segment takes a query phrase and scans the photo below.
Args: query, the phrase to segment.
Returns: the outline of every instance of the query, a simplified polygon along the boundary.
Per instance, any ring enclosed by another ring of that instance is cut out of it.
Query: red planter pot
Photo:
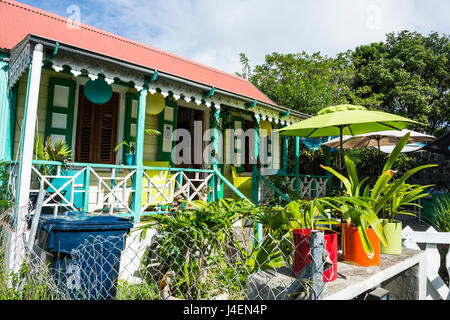
[[[293,233],[294,255],[293,260],[293,270],[296,277],[299,275],[309,262],[311,260],[310,255],[310,248],[309,246],[311,229],[295,229]],[[331,230],[324,230],[324,237],[326,244],[326,249],[333,264],[324,270],[323,281],[327,282],[336,280],[337,276],[338,245],[338,236],[336,232]]]

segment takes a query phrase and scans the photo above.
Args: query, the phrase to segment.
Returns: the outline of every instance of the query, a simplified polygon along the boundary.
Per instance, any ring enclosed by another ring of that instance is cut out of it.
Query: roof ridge
[[[80,22],[80,27],[86,30],[97,33],[101,34],[110,38],[125,42],[130,44],[147,50],[156,52],[170,57],[176,59],[195,65],[204,69],[219,73],[225,76],[239,80],[243,82],[249,82],[248,80],[233,74],[200,63],[190,59],[185,58],[181,56],[154,47],[107,31],[84,23]],[[26,10],[30,11],[37,14],[45,16],[52,19],[60,21],[60,22],[69,23],[67,18],[42,9],[36,8],[20,2],[12,0],[0,0],[1,2]]]

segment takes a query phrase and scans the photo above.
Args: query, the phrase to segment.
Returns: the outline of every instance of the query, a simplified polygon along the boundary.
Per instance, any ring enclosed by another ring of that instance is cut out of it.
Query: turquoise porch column
[[[287,173],[288,166],[289,146],[289,137],[287,136],[281,136],[281,146],[282,158],[281,169],[285,171]],[[282,125],[280,129],[286,127],[286,125]]]
[[[0,161],[7,160],[11,160],[11,147],[13,142],[11,132],[12,134],[11,125],[11,114],[10,91],[8,88],[8,71],[9,65],[8,61],[3,60],[9,56],[0,52],[0,138]]]
[[[134,197],[132,205],[132,210],[134,214],[134,222],[139,222],[141,217],[142,209],[142,194],[143,172],[143,162],[144,144],[145,126],[146,104],[146,100],[148,89],[145,85],[139,94],[138,111],[137,123],[136,136],[136,151],[135,155],[136,161],[136,171],[135,176],[133,182],[133,188],[135,191]]]
[[[252,169],[252,201],[256,207],[259,203],[259,181],[258,177],[259,173],[258,163],[259,159],[259,130],[260,116],[256,114],[254,116],[254,158],[255,162]],[[261,223],[256,223],[256,229],[257,237],[259,245],[261,245],[263,237],[263,231]],[[255,241],[253,241],[253,245],[255,246]]]
[[[214,106],[213,111],[211,127],[214,129],[213,142],[213,147],[212,166],[214,170],[218,170],[217,154],[220,150],[219,146],[219,142],[220,136],[219,137],[220,123],[220,105],[216,105],[218,106]],[[215,174],[212,179],[213,189],[213,201],[220,199],[218,198],[223,198],[223,185]],[[221,156],[223,157],[223,153]]]
[[[295,163],[295,175],[296,179],[295,184],[295,189],[298,194],[300,191],[300,161],[299,157],[300,149],[300,139],[299,137],[295,137],[295,153],[294,157]]]
[[[255,163],[253,164],[252,173],[252,202],[256,205],[258,205],[259,201],[258,196],[258,186],[259,186],[257,177],[259,173],[258,165],[259,157],[259,130],[260,116],[255,114],[254,117],[254,159]]]

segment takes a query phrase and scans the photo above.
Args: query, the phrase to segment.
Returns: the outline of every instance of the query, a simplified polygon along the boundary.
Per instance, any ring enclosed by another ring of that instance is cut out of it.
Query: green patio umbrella
[[[372,132],[387,130],[401,130],[412,124],[419,124],[418,122],[396,115],[379,111],[371,111],[361,106],[345,104],[325,108],[319,111],[317,116],[312,117],[283,128],[279,130],[280,135],[288,136],[309,137],[340,136],[340,167],[342,163],[342,139],[343,135],[355,135]]]

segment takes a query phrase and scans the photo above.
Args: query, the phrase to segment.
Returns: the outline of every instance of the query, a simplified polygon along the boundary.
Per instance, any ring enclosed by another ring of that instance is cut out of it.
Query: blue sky
[[[323,54],[332,56],[362,44],[384,40],[386,33],[403,30],[417,31],[424,34],[436,31],[442,34],[450,34],[450,1],[442,0],[287,0],[97,0],[21,0],[19,1],[67,17],[75,17],[78,11],[81,22],[121,35],[231,73],[240,71],[239,56],[240,51],[246,53],[252,66],[263,63],[265,55],[275,52],[286,53],[294,53],[304,51],[311,53],[319,51]]]

